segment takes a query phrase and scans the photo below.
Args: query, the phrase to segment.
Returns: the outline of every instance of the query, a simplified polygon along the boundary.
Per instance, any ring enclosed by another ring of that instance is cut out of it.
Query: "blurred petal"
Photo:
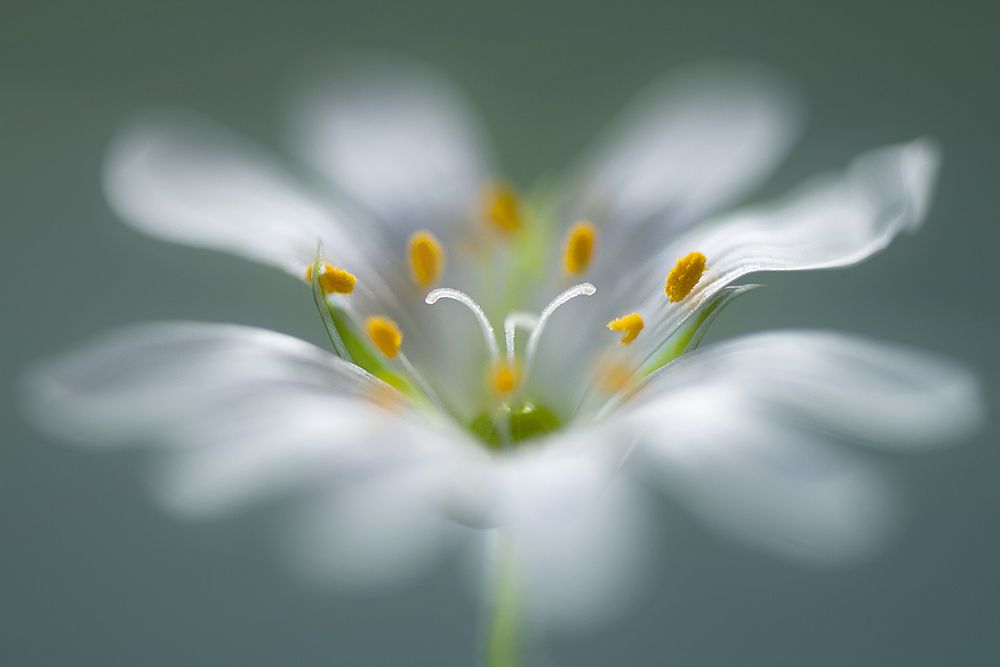
[[[31,407],[41,425],[64,436],[98,445],[137,440],[170,446],[170,457],[158,472],[156,492],[172,509],[185,513],[213,514],[236,508],[245,501],[294,486],[307,491],[309,482],[362,476],[415,464],[447,450],[447,443],[406,413],[392,414],[375,406],[374,398],[390,389],[358,368],[304,342],[280,334],[239,326],[176,322],[136,326],[108,336],[39,369],[31,378]]]
[[[696,411],[701,404],[688,406],[686,412],[703,420],[713,419],[723,422],[718,428],[698,429],[694,424],[677,420],[678,412],[664,409],[662,417],[674,419],[678,428],[657,432],[653,422],[643,442],[649,444],[638,458],[644,464],[642,472],[657,479],[665,491],[719,531],[754,546],[794,559],[820,564],[856,559],[879,547],[892,525],[892,504],[882,480],[853,457],[829,447],[791,425],[761,424],[743,414],[719,420],[719,411],[747,409],[717,401],[712,414]]]
[[[335,186],[375,215],[384,226],[404,235],[421,228],[438,230],[458,224],[467,225],[490,174],[483,134],[466,102],[446,82],[434,74],[411,64],[368,62],[311,83],[293,111],[293,142],[305,161],[330,179]]]
[[[594,431],[574,430],[548,440],[541,448],[524,450],[496,460],[475,481],[475,487],[482,491],[496,521],[497,530],[483,533],[485,554],[476,551],[476,558],[486,557],[486,588],[491,589],[500,581],[500,569],[512,567],[518,591],[517,595],[527,626],[551,625],[568,626],[590,623],[613,616],[632,597],[643,577],[648,529],[643,506],[630,483],[601,457],[602,449]],[[492,589],[487,597],[498,593]]]
[[[718,384],[765,409],[769,417],[812,426],[857,442],[889,447],[920,447],[952,443],[980,420],[983,407],[977,382],[963,367],[928,352],[835,333],[815,332],[780,332],[751,336],[715,346],[702,355],[685,358],[675,366],[665,368],[662,375],[652,380],[647,390],[654,392],[680,387],[678,383]]]
[[[801,122],[798,101],[775,76],[762,69],[736,65],[692,68],[654,85],[632,105],[603,145],[587,163],[577,189],[581,205],[576,215],[601,224],[607,234],[636,234],[638,226],[655,221],[655,235],[660,238],[675,233],[710,212],[720,209],[764,181],[785,155],[799,133]]]
[[[392,417],[359,400],[290,395],[256,400],[199,417],[170,432],[173,446],[156,471],[154,490],[160,500],[172,510],[186,515],[216,515],[240,509],[245,503],[292,491],[298,494],[322,493],[332,486],[374,478],[432,460],[427,450],[435,445],[434,435]]]
[[[287,545],[292,564],[299,573],[312,580],[352,587],[360,587],[376,584],[398,584],[422,573],[467,534],[467,530],[437,513],[433,502],[436,476],[428,475],[426,469],[417,468],[382,476],[374,480],[354,481],[322,495],[290,525]]]
[[[842,440],[887,446],[924,445],[955,439],[977,422],[982,408],[976,384],[962,369],[929,355],[836,334],[787,332],[758,335],[712,346],[683,357],[656,374],[634,403],[624,407],[620,417],[643,440],[642,457],[655,464],[664,488],[730,534],[789,555],[821,562],[858,556],[877,543],[887,527],[887,498],[878,478],[831,444]]]
[[[917,228],[927,211],[937,169],[938,152],[932,142],[922,140],[868,152],[856,159],[842,176],[817,179],[775,205],[742,210],[694,229],[671,244],[634,277],[631,287],[622,288],[624,293],[637,289],[649,294],[641,310],[651,316],[650,334],[637,341],[641,352],[648,353],[703,304],[734,280],[753,272],[816,269],[838,267],[856,263],[884,248],[897,234]],[[663,295],[663,279],[677,259],[693,251],[700,251],[708,257],[708,271],[681,304],[669,304]]]
[[[361,370],[320,349],[289,336],[244,326],[186,322],[166,322],[137,325],[109,334],[39,368],[31,378],[32,402],[39,416],[50,415],[41,425],[66,435],[103,445],[138,438],[164,440],[172,428],[183,427],[187,419],[241,401],[265,400],[273,397],[328,396],[333,400],[370,395],[380,383]]]
[[[282,268],[301,280],[316,256],[319,241],[323,241],[325,257],[356,275],[359,281],[351,297],[352,313],[365,315],[375,313],[389,316],[403,329],[416,365],[430,378],[452,367],[439,361],[444,353],[439,339],[454,325],[448,314],[431,313],[423,302],[423,290],[415,289],[406,273],[405,248],[383,244],[375,230],[359,230],[333,214],[327,203],[315,198],[294,183],[268,156],[220,127],[190,115],[161,113],[144,116],[119,135],[106,159],[105,184],[108,199],[119,214],[132,225],[145,232],[170,241],[227,251]],[[468,347],[467,338],[460,338],[451,345],[454,355]],[[460,381],[449,376],[440,386],[460,385]],[[467,323],[460,321],[458,331]]]
[[[106,196],[113,207],[125,221],[145,233],[171,241],[230,252],[279,267],[300,278],[315,258],[318,241],[323,241],[332,259],[357,272],[355,263],[361,260],[343,220],[336,219],[327,207],[306,194],[269,156],[217,125],[189,114],[177,112],[156,112],[140,117],[118,134],[106,159],[104,181]]]

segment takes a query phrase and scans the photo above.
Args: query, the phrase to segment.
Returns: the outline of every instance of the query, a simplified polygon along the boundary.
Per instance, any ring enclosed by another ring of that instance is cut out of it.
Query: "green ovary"
[[[509,414],[493,412],[482,412],[473,419],[469,425],[470,431],[492,449],[500,449],[503,445],[500,419],[508,419],[511,445],[516,445],[529,439],[541,436],[559,429],[562,425],[561,421],[553,411],[541,404],[530,402],[524,402],[512,408]]]

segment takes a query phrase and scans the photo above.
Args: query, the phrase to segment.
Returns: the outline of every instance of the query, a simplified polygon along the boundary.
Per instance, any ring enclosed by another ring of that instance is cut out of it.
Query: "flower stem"
[[[494,610],[487,644],[486,667],[517,667],[521,665],[518,640],[519,620],[518,595],[512,547],[509,540],[501,538],[497,546],[499,567]]]

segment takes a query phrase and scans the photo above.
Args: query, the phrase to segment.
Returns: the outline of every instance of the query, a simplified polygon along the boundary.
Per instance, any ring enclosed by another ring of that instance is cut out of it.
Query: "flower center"
[[[533,438],[558,430],[562,425],[557,415],[543,404],[525,401],[509,409],[505,424],[499,421],[494,413],[482,411],[469,424],[470,431],[492,449],[502,449],[509,445],[516,445]]]
[[[470,429],[489,445],[508,447],[521,441],[557,429],[560,423],[556,414],[543,405],[528,401],[522,401],[512,406],[511,401],[525,384],[545,325],[557,309],[578,296],[589,296],[596,293],[596,288],[590,283],[580,283],[569,288],[555,297],[537,317],[529,313],[515,312],[508,315],[504,323],[505,357],[501,358],[494,330],[482,307],[466,293],[452,288],[437,288],[426,295],[425,302],[431,306],[442,299],[454,300],[465,306],[475,317],[481,329],[490,361],[489,386],[501,401],[496,409],[478,414],[470,424]],[[519,327],[530,331],[522,372],[516,358],[516,331]]]
[[[537,396],[529,394],[531,375],[543,332],[554,312],[576,297],[594,295],[597,289],[589,282],[579,282],[560,293],[539,312],[510,311],[503,321],[503,351],[484,308],[465,292],[449,287],[434,288],[423,299],[430,306],[443,299],[459,302],[473,314],[485,341],[484,386],[480,411],[469,421],[467,413],[441,399],[443,388],[433,384],[410,362],[403,348],[404,333],[394,320],[381,313],[362,313],[348,296],[354,292],[358,280],[352,273],[323,261],[321,243],[314,263],[305,269],[305,278],[312,284],[313,296],[337,354],[395,389],[399,399],[456,419],[489,446],[506,448],[562,427],[561,418]],[[579,361],[595,366],[577,411],[593,408],[593,401],[613,402],[614,397],[635,392],[643,377],[687,349],[686,342],[670,344],[667,340],[659,348],[646,346],[639,354],[648,356],[646,361],[625,350]],[[509,236],[512,244],[506,251],[528,256],[532,229],[524,227],[525,215],[513,190],[500,186],[488,193],[484,203],[484,219],[494,231]],[[406,249],[410,278],[416,287],[429,288],[438,283],[444,274],[446,254],[444,246],[430,230],[419,230],[410,235]],[[562,276],[578,276],[590,271],[596,251],[598,229],[592,222],[581,220],[570,226],[562,242]],[[692,252],[678,259],[666,278],[664,290],[670,305],[687,299],[706,271],[706,257],[701,252]],[[608,322],[607,328],[619,334],[622,346],[633,344],[647,326],[642,312],[631,312]],[[516,345],[518,330],[529,336],[520,348]]]

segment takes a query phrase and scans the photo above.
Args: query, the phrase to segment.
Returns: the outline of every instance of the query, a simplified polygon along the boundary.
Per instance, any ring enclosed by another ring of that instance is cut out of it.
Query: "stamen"
[[[404,337],[397,324],[390,319],[382,316],[371,316],[366,319],[366,331],[373,344],[388,358],[392,359],[398,354]]]
[[[435,236],[430,231],[417,231],[409,237],[409,259],[411,275],[415,283],[422,287],[428,287],[437,282],[443,272],[445,257],[443,247]]]
[[[514,190],[507,186],[500,185],[491,189],[487,194],[485,200],[485,216],[488,223],[504,234],[511,234],[519,230],[522,226],[522,214],[518,198]]]
[[[426,295],[425,300],[427,304],[432,305],[442,298],[455,300],[461,303],[471,310],[476,317],[482,330],[490,358],[495,361],[499,359],[499,351],[492,326],[489,322],[482,308],[469,296],[463,292],[450,288],[437,288]]]
[[[644,326],[644,321],[641,315],[637,311],[613,320],[606,325],[611,330],[623,334],[619,342],[623,345],[628,345],[636,339]]]
[[[348,271],[324,262],[323,265],[323,270],[320,274],[319,281],[324,293],[348,294],[352,293],[357,281],[356,277]],[[312,283],[313,266],[309,264],[305,273],[306,281]]]
[[[597,292],[593,284],[585,282],[571,287],[554,298],[543,310],[538,319],[538,323],[533,330],[526,347],[525,372],[526,378],[530,368],[545,325],[552,314],[561,306],[572,299],[582,295],[590,296]]]
[[[494,365],[491,377],[492,389],[498,394],[502,396],[507,396],[514,392],[519,383],[519,374],[517,368],[513,363],[505,362],[499,362]]]
[[[588,221],[579,221],[572,226],[568,232],[564,248],[564,269],[568,274],[577,275],[586,272],[590,265],[593,255],[596,243],[597,230],[594,224]]]
[[[628,388],[633,382],[635,376],[636,368],[626,360],[620,359],[607,359],[599,364],[595,372],[595,378],[598,389],[607,394],[614,394]]]
[[[511,313],[505,318],[504,325],[505,338],[507,357],[508,362],[512,362],[515,355],[515,329],[519,327],[523,329],[530,330],[534,329],[538,323],[538,317],[531,313],[522,311],[516,311]]]
[[[406,405],[403,396],[396,389],[385,383],[378,383],[368,391],[368,399],[376,406],[388,412],[397,413],[401,413]]]
[[[678,302],[686,297],[700,280],[706,268],[706,256],[699,252],[692,252],[678,260],[666,279],[665,292],[671,303]]]

